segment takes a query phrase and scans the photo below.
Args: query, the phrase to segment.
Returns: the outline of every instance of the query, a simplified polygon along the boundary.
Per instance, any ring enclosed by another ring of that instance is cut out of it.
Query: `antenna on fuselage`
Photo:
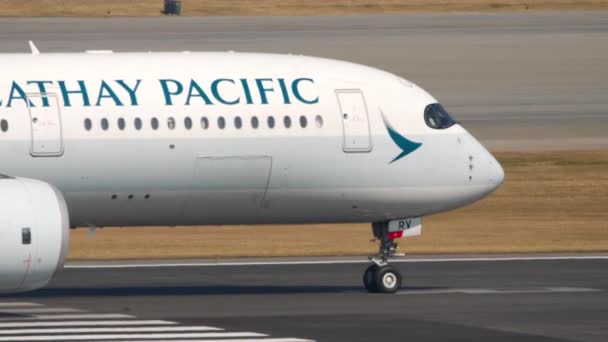
[[[32,55],[39,55],[40,53],[40,52],[33,42],[30,39],[29,44],[31,51]]]

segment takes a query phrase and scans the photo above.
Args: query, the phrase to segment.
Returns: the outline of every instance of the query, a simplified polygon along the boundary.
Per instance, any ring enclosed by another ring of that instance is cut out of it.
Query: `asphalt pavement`
[[[19,296],[0,297],[0,341],[35,341],[30,337],[42,334],[53,341],[72,340],[157,340],[165,338],[176,341],[237,338],[244,341],[267,339],[278,341],[404,341],[608,341],[608,256],[563,257],[530,255],[512,258],[420,258],[394,264],[405,274],[403,288],[395,295],[368,294],[362,289],[361,276],[367,265],[363,259],[330,261],[302,260],[222,264],[189,262],[176,264],[159,263],[75,264],[60,272],[48,288]],[[9,307],[10,302],[31,306]]]

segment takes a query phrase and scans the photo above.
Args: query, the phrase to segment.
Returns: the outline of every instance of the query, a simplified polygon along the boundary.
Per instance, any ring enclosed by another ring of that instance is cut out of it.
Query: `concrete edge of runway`
[[[63,268],[70,269],[84,269],[139,268],[186,267],[246,266],[265,266],[343,264],[357,264],[370,263],[367,257],[303,257],[301,258],[243,258],[221,259],[157,260],[127,260],[105,261],[76,261],[67,263]],[[608,253],[544,253],[540,254],[482,254],[460,255],[415,255],[392,259],[391,263],[427,263],[450,262],[489,262],[512,261],[536,261],[559,260],[608,260]]]

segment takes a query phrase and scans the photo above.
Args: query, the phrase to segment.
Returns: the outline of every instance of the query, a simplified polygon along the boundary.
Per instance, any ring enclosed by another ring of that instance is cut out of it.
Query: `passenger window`
[[[322,116],[318,115],[317,115],[315,119],[315,124],[317,128],[322,128],[324,123]]]
[[[224,118],[225,117],[219,117],[218,120],[218,126],[220,129],[224,129],[226,126],[226,122]]]
[[[273,116],[269,116],[267,120],[268,127],[272,129],[273,127],[274,129],[275,124],[275,120]]]
[[[255,129],[257,129],[259,126],[259,121],[257,117],[255,116],[251,118],[251,126]]]
[[[141,130],[142,128],[142,120],[139,118],[135,118],[134,123],[135,123],[135,127],[137,130]]]
[[[207,117],[202,117],[201,120],[201,127],[205,130],[207,130],[209,127],[209,121]]]
[[[176,123],[174,118],[173,117],[169,117],[167,121],[167,125],[170,130],[174,130],[176,126]]]
[[[8,121],[4,119],[3,118],[0,122],[0,128],[2,131],[3,132],[7,132],[9,127],[8,126]]]
[[[291,118],[289,116],[285,116],[283,122],[284,120],[284,124],[285,128],[290,128],[291,126]]]
[[[438,103],[434,103],[429,105],[425,108],[424,117],[426,123],[430,128],[437,129],[445,129],[450,127],[456,123],[452,118],[448,112]]]
[[[125,122],[126,121],[122,118],[119,118],[118,121],[118,126],[120,130],[124,130],[126,125]]]
[[[186,129],[190,130],[192,127],[192,121],[190,117],[186,117],[184,120],[184,124],[186,128]]]
[[[238,116],[236,116],[234,122],[235,126],[237,129],[241,129],[242,125],[242,119]]]
[[[91,119],[87,118],[84,122],[84,126],[87,131],[90,131],[92,128],[92,123]],[[2,130],[4,131],[4,127]]]
[[[307,118],[305,116],[301,116],[300,119],[300,125],[302,128],[306,128],[308,123],[307,122]]]
[[[159,122],[157,118],[152,118],[151,121],[151,125],[152,129],[157,130],[159,127]]]
[[[101,121],[101,126],[104,131],[109,129],[109,123],[107,119],[105,118],[104,117]]]

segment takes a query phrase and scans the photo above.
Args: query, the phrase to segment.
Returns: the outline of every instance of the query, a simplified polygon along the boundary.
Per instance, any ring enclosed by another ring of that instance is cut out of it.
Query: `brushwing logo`
[[[397,161],[418,149],[423,144],[421,143],[414,142],[406,138],[397,132],[390,124],[384,115],[382,113],[383,120],[389,134],[389,135],[393,141],[402,151],[399,155],[396,156],[393,160],[388,163],[391,164]]]

